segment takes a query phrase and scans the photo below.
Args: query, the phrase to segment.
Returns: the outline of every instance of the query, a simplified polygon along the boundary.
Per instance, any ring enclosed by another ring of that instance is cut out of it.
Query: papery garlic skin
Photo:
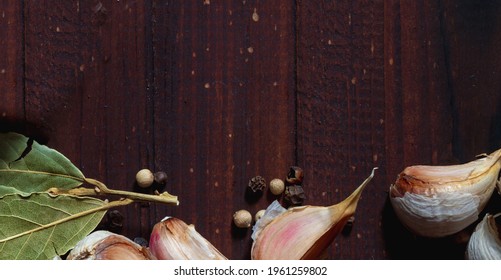
[[[455,193],[445,194],[437,194],[431,197],[409,193],[406,193],[402,198],[392,198],[391,202],[397,216],[402,223],[413,232],[421,236],[430,237],[441,237],[453,234],[460,231],[477,220],[479,212],[480,199],[470,194]]]
[[[496,215],[486,214],[481,222],[476,226],[475,230],[471,236],[467,246],[466,258],[470,260],[501,260],[501,241],[499,237],[499,234],[495,219],[497,216],[501,215],[501,213]]]
[[[155,225],[150,236],[149,247],[152,253],[160,260],[226,260],[228,259],[208,241],[196,231],[193,225],[188,225],[179,219],[171,217],[167,217]]]
[[[324,250],[318,250],[319,254],[311,257],[305,255],[308,251],[317,241],[321,237],[327,234],[329,230],[333,229],[337,221],[331,223],[331,215],[329,211],[326,207],[308,206],[294,207],[286,212],[265,228],[255,241],[252,250],[251,256],[253,260],[276,259],[278,260],[283,259],[295,260],[302,259],[314,259]],[[335,236],[333,235],[325,243],[330,244]],[[340,230],[345,225],[339,225]]]
[[[75,247],[71,251],[66,259],[69,260],[147,260],[156,259],[149,251],[149,250],[132,241],[124,236],[103,230],[99,230],[92,233],[77,243]]]
[[[479,214],[484,208],[495,189],[501,165],[501,149],[485,157],[462,165],[438,166],[428,166],[420,165],[407,167],[399,175],[395,184],[390,187],[390,201],[398,218],[409,230],[418,235],[426,237],[442,237],[454,234],[460,231],[476,221]]]
[[[362,192],[374,175],[374,169],[371,174],[351,195],[341,202],[334,205],[325,207],[321,206],[304,206],[292,207],[288,209],[282,208],[276,200],[267,208],[265,214],[256,224],[253,229],[252,237],[254,241],[252,246],[251,257],[254,260],[280,259],[285,260],[314,259],[318,259],[342,229],[349,218],[353,216]]]

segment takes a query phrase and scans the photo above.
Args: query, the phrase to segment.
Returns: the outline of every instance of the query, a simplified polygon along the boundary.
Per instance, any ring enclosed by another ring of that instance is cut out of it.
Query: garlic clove
[[[92,233],[77,243],[66,259],[69,260],[145,260],[156,259],[149,251],[147,248],[143,247],[127,238],[121,235],[102,230]]]
[[[472,260],[501,260],[501,238],[499,234],[499,230],[495,219],[501,215],[501,213],[495,214],[497,215],[486,214],[481,222],[476,226],[475,230],[471,236],[467,246],[466,258]]]
[[[405,168],[398,176],[395,184],[390,186],[390,201],[398,218],[409,230],[418,235],[426,237],[444,237],[458,232],[475,222],[494,191],[501,166],[501,149],[485,157],[461,165],[435,166],[416,165]]]
[[[256,260],[273,259],[318,259],[342,229],[349,218],[353,216],[362,192],[365,187],[374,176],[374,168],[370,176],[348,197],[340,203],[330,206],[325,207],[319,206],[306,206],[292,207],[288,209],[283,208],[276,200],[267,208],[263,217],[256,223],[252,237],[254,241],[252,247],[251,254],[251,258]]]
[[[166,217],[154,226],[150,238],[149,244],[151,252],[159,259],[164,260],[227,260],[227,258],[222,254],[208,241],[196,231],[194,225],[188,225],[180,219],[170,217]]]

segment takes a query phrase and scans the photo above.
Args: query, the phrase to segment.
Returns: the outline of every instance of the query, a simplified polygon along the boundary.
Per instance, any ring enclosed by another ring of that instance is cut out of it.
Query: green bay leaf
[[[57,151],[46,146],[42,145],[23,135],[15,133],[0,133],[0,185],[4,186],[3,191],[0,187],[0,198],[3,192],[20,193],[18,194],[46,191],[52,187],[56,187],[60,189],[71,189],[82,184],[84,180],[84,176],[80,170],[72,164],[70,160]]]
[[[4,195],[11,194],[18,194],[24,196],[28,196],[31,194],[27,192],[24,192],[16,188],[7,186],[0,185],[0,200]]]
[[[77,242],[85,237],[96,228],[106,212],[112,205],[101,200],[88,197],[79,197],[66,195],[52,196],[47,193],[33,193],[28,196],[13,194],[4,195],[0,200],[0,259],[6,260],[51,259],[58,255],[63,255],[75,246]]]

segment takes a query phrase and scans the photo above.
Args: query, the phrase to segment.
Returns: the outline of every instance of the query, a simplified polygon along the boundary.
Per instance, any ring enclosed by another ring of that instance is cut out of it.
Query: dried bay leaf
[[[63,255],[72,248],[77,242],[85,237],[96,227],[103,217],[107,209],[116,206],[98,199],[87,197],[81,197],[66,195],[53,196],[47,193],[34,193],[26,197],[16,194],[10,194],[3,196],[0,200],[0,259],[8,260],[25,259],[51,259],[57,255]]]
[[[72,164],[70,160],[57,151],[40,144],[31,139],[16,133],[0,133],[0,259],[50,259],[64,254],[71,249],[82,239],[95,229],[108,209],[129,204],[136,201],[144,201],[178,205],[177,197],[165,192],[153,195],[126,191],[109,189],[105,184],[94,179],[84,177],[81,171]],[[119,196],[119,200],[107,202],[91,197],[101,195]],[[78,187],[84,182],[94,186],[90,188],[84,187]]]
[[[11,193],[25,194],[29,193],[46,191],[50,188],[56,186],[60,189],[72,189],[82,184],[85,178],[81,171],[71,163],[69,159],[57,151],[40,144],[25,136],[15,133],[0,133],[0,187],[0,196]]]
[[[0,185],[0,200],[4,195],[11,194],[18,194],[24,196],[29,196],[30,194],[31,193],[24,192],[20,190],[13,187],[6,186]]]

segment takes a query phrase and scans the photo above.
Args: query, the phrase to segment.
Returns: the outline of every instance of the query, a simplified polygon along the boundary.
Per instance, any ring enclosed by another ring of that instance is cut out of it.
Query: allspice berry
[[[255,220],[256,223],[259,219],[261,219],[263,215],[264,215],[266,210],[264,209],[259,210],[257,213],[256,213],[254,218]]]
[[[303,181],[304,176],[303,169],[297,166],[291,166],[288,174],[287,175],[286,182],[292,185],[301,185]]]
[[[276,178],[272,180],[271,179],[269,186],[270,192],[275,195],[279,195],[283,193],[285,189],[285,184],[283,180]]]
[[[241,209],[243,210],[241,210],[236,211],[233,215],[233,219],[235,226],[237,226],[239,228],[248,228],[251,226],[252,220],[252,216],[249,211]]]
[[[139,187],[143,188],[147,188],[151,186],[154,181],[154,174],[148,169],[141,169],[136,175],[136,181]]]

